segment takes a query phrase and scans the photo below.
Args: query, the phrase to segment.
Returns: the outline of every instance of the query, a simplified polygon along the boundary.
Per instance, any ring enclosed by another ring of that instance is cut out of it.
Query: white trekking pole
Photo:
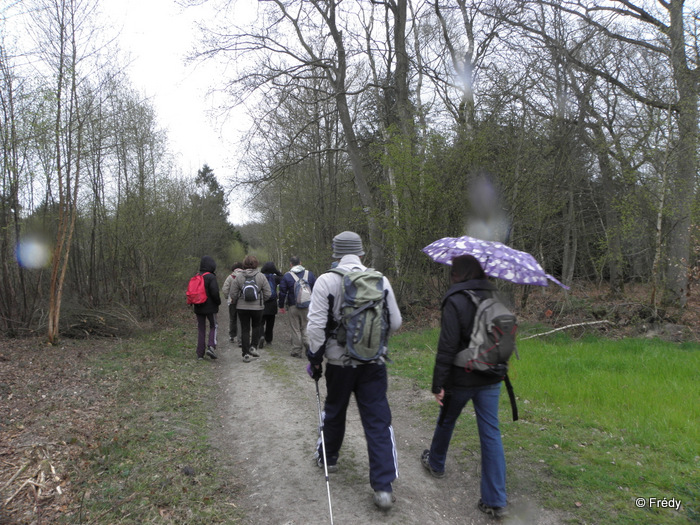
[[[325,477],[327,489],[330,518],[330,524],[333,525],[333,516],[331,498],[328,469],[327,464],[326,451],[323,427],[323,420],[320,397],[319,382],[317,378],[314,378],[315,380],[317,398],[319,421],[319,431],[321,439],[323,459]]]

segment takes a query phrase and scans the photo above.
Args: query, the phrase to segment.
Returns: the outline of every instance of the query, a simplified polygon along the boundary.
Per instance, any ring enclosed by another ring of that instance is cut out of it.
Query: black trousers
[[[261,335],[262,325],[263,310],[250,310],[238,309],[237,312],[241,327],[242,356],[248,354],[251,346],[256,347]]]
[[[262,323],[263,327],[262,331],[265,338],[266,343],[268,344],[272,343],[273,339],[273,333],[276,315],[263,315]]]

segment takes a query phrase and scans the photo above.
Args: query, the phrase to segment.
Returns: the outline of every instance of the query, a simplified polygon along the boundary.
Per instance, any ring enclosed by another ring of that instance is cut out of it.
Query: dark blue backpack
[[[266,274],[270,287],[271,291],[271,296],[269,300],[268,298],[269,301],[276,300],[277,298],[277,285],[276,278],[275,274],[269,273],[271,274]]]

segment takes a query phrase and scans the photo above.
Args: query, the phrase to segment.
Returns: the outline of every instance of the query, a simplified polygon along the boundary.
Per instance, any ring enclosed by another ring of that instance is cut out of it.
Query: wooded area
[[[390,275],[402,305],[425,304],[443,271],[419,250],[437,238],[467,234],[498,240],[534,255],[546,270],[568,284],[578,281],[608,283],[612,294],[620,294],[627,282],[650,283],[649,304],[685,305],[689,288],[698,275],[697,183],[700,5],[682,0],[431,0],[259,1],[255,25],[237,26],[239,11],[251,1],[209,0],[222,7],[216,20],[202,20],[202,44],[192,58],[221,64],[220,88],[232,107],[244,103],[255,125],[240,143],[239,179],[219,181],[207,165],[193,175],[181,171],[151,105],[140,97],[114,58],[118,53],[101,27],[95,0],[29,0],[21,3],[33,47],[29,53],[4,37],[0,42],[0,131],[2,183],[0,199],[0,331],[11,335],[45,329],[53,342],[57,337],[62,303],[77,313],[59,331],[80,330],[80,322],[97,325],[121,318],[156,319],[184,302],[184,285],[203,254],[213,255],[223,270],[248,249],[266,256],[285,269],[289,255],[300,255],[305,265],[320,273],[330,265],[330,241],[339,231],[354,229],[366,239],[369,263]],[[227,222],[229,191],[249,188],[248,209],[260,219],[237,229]],[[17,259],[17,245],[36,238],[50,247],[48,262]],[[18,23],[17,5],[0,9],[0,25]]]

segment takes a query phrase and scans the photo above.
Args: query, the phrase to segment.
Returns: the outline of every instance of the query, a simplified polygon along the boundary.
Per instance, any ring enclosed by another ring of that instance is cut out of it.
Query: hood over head
[[[199,271],[203,273],[206,272],[215,273],[216,268],[216,264],[214,260],[211,256],[206,255],[201,258]]]
[[[271,261],[265,263],[262,267],[261,272],[265,274],[271,274],[280,275],[279,271],[276,267],[275,263]]]

